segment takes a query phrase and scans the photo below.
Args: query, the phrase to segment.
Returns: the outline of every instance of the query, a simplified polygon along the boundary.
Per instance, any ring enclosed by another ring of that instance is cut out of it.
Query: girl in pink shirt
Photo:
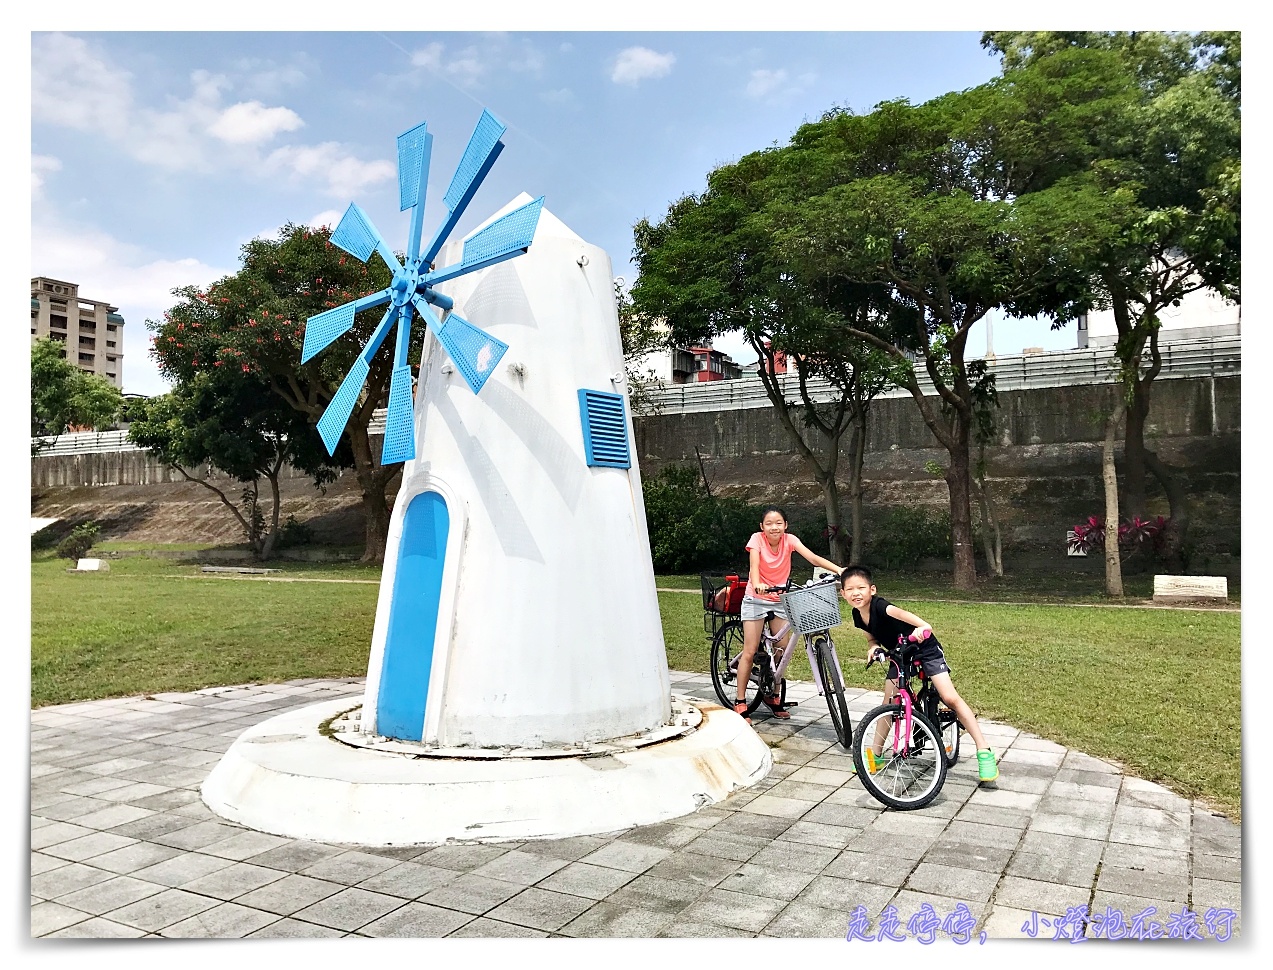
[[[786,585],[789,581],[792,554],[797,553],[814,565],[840,573],[842,568],[814,553],[795,536],[787,533],[787,519],[783,509],[770,505],[762,513],[761,530],[753,535],[746,545],[750,558],[748,582],[741,609],[744,637],[744,644],[739,660],[735,712],[746,718],[747,707],[744,695],[767,613],[772,611],[777,614],[771,622],[771,632],[778,636],[786,635],[781,644],[783,652],[789,648],[792,639],[787,621],[783,616],[778,594],[769,592],[770,587]],[[791,717],[781,703],[781,697],[777,695],[765,699],[776,718],[785,719]]]

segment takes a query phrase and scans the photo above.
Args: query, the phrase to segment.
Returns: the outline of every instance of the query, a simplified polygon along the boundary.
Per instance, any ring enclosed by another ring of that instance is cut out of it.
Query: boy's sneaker
[[[879,756],[876,756],[872,750],[868,748],[865,752],[864,758],[866,765],[869,774],[873,775],[877,773],[884,762]],[[856,764],[854,764],[851,770],[856,774]]]
[[[977,757],[979,781],[984,783],[996,781],[999,774],[996,757],[992,750],[986,749],[977,751]]]

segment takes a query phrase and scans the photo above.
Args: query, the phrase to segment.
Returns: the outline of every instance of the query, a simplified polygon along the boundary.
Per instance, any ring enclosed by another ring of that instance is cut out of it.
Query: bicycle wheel
[[[943,704],[939,704],[936,722],[941,731],[946,764],[948,768],[955,765],[959,757],[960,738],[962,727],[955,712]]]
[[[858,776],[870,794],[889,807],[905,810],[917,809],[929,803],[940,791],[945,779],[946,764],[939,732],[918,709],[913,709],[908,738],[901,729],[902,705],[893,703],[876,707],[862,719],[853,742],[853,756]],[[881,754],[874,758],[876,770],[873,774],[868,769],[866,753],[876,742],[877,732],[883,739]]]
[[[844,749],[852,749],[852,727],[845,697],[841,671],[833,658],[830,639],[825,636],[818,636],[814,641],[814,649],[820,676],[824,689],[825,697],[837,737]]]
[[[923,700],[922,709],[928,720],[940,730],[947,769],[958,762],[961,726],[957,714],[942,702],[935,688],[929,682],[922,691]]]
[[[719,629],[713,639],[710,656],[710,670],[714,690],[722,706],[732,710],[736,702],[737,674],[737,660],[743,648],[743,629],[741,620],[734,619],[727,622]],[[752,673],[744,694],[748,707],[748,715],[758,707],[762,698],[759,682],[759,664],[753,664]],[[760,661],[762,653],[758,650],[755,659]]]

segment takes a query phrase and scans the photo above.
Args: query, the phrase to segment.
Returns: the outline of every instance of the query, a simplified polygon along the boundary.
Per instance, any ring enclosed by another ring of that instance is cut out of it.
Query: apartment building
[[[123,329],[125,322],[117,307],[103,302],[79,297],[78,284],[44,277],[31,279],[31,330],[32,340],[48,336],[65,344],[65,357],[86,372],[100,375],[122,390],[123,360]]]

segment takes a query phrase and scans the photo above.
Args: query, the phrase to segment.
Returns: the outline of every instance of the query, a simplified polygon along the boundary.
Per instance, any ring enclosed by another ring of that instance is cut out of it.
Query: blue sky
[[[633,281],[631,225],[641,217],[660,218],[675,198],[703,189],[706,172],[751,150],[786,141],[798,126],[836,104],[864,112],[885,98],[919,101],[984,82],[998,72],[998,61],[980,47],[978,31],[921,33],[875,32],[250,33],[240,32],[36,32],[31,35],[32,273],[81,283],[81,296],[116,303],[126,319],[124,389],[149,394],[165,388],[147,354],[146,319],[161,315],[173,286],[206,283],[236,269],[240,245],[289,221],[333,224],[350,201],[358,201],[395,247],[405,244],[406,223],[397,206],[395,137],[423,119],[435,136],[426,229],[439,218],[441,196],[483,106],[508,125],[504,151],[458,229],[466,232],[521,191],[546,196],[546,206],[583,237],[609,251],[616,274]],[[1073,347],[1073,333],[1050,333],[1044,324],[995,323],[994,350],[1016,353],[1024,346]],[[749,361],[740,339],[717,344]],[[975,336],[970,347],[981,354],[985,336]]]

